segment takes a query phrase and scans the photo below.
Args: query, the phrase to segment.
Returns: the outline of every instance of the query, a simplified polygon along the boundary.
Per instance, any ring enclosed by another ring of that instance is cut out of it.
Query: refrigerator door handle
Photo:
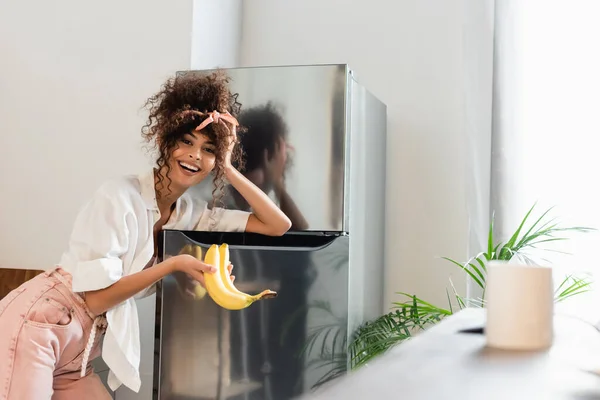
[[[242,249],[249,250],[276,251],[301,251],[312,252],[320,250],[325,248],[332,244],[336,237],[331,237],[326,243],[318,245],[302,245],[294,246],[296,245],[286,246],[255,245],[233,244],[229,244],[229,248],[232,250],[238,250]],[[209,247],[214,243],[193,242],[196,244],[203,247]]]
[[[301,251],[312,252],[321,250],[329,246],[341,237],[347,235],[339,234],[335,235],[331,234],[316,234],[312,235],[300,234],[287,234],[282,236],[274,237],[255,234],[239,233],[229,233],[225,234],[213,233],[200,233],[180,232],[187,237],[186,240],[196,245],[207,248],[214,244],[228,243],[230,250],[250,250],[273,251]]]

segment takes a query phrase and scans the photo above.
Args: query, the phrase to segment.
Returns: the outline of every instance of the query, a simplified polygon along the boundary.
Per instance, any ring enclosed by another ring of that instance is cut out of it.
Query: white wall
[[[170,2],[155,0],[85,2],[70,0],[25,2],[16,0],[0,1],[0,146],[2,153],[0,160],[0,267],[22,267],[44,269],[52,267],[65,249],[75,215],[82,204],[102,182],[113,176],[141,171],[150,161],[143,152],[140,131],[145,115],[141,108],[146,98],[158,90],[163,80],[177,70],[189,68],[190,58],[192,11],[192,0]],[[140,302],[142,348],[151,350],[142,354],[140,370],[143,382],[140,394],[136,396],[127,389],[119,390],[117,399],[150,398],[151,388],[153,329],[154,304],[153,297]]]
[[[479,231],[472,221],[486,219],[467,213],[471,206],[465,184],[471,177],[466,158],[474,151],[489,151],[489,120],[472,117],[481,111],[490,113],[489,90],[478,86],[478,81],[491,82],[491,30],[471,14],[484,16],[486,11],[481,4],[468,0],[450,2],[442,0],[374,0],[348,3],[344,0],[307,0],[300,2],[269,0],[244,1],[242,35],[241,66],[282,64],[349,63],[365,86],[388,105],[388,170],[386,263],[387,271],[385,308],[392,301],[401,299],[393,293],[400,291],[415,293],[442,306],[446,304],[446,287],[451,273],[459,290],[464,289],[464,277],[454,266],[436,257],[448,256],[462,260],[466,259],[471,230]],[[472,189],[482,194],[480,201],[484,205],[489,196],[488,182],[482,179]],[[489,171],[489,156],[475,162],[477,168]],[[478,34],[482,42],[467,39]],[[466,69],[475,74],[476,81],[468,83],[472,77]],[[473,45],[482,47],[488,51],[478,52]],[[487,208],[481,206],[478,213],[487,213]]]
[[[193,19],[192,32],[191,69],[204,69],[236,67],[239,62],[239,48],[241,37],[241,0],[193,0]]]
[[[137,172],[146,165],[147,156],[142,152],[140,131],[145,115],[140,109],[146,98],[158,89],[163,79],[176,70],[190,67],[191,2],[137,1],[80,2],[73,0],[25,2],[10,0],[0,2],[0,145],[2,150],[0,184],[3,195],[0,199],[0,266],[47,268],[57,262],[66,245],[77,210],[101,182],[114,175]]]

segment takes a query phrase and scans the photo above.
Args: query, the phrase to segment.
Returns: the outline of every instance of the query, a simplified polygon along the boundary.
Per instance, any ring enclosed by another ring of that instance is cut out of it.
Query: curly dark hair
[[[149,111],[148,120],[142,128],[142,136],[158,152],[156,163],[158,170],[157,196],[163,197],[165,188],[170,194],[169,161],[173,150],[177,148],[180,139],[187,133],[192,132],[207,116],[184,112],[190,109],[202,113],[209,113],[216,110],[222,113],[228,112],[236,118],[239,113],[242,105],[237,100],[238,94],[231,94],[228,84],[231,79],[221,70],[217,70],[211,73],[192,71],[179,74],[167,80],[158,92],[148,99],[144,105]],[[213,198],[215,202],[223,196],[224,184],[224,158],[227,150],[228,138],[231,132],[221,124],[210,124],[202,131],[215,145],[216,164],[214,169],[213,190]],[[242,169],[244,163],[240,146],[236,144],[231,156],[232,163]],[[244,128],[240,125],[237,129],[238,136],[235,141],[239,143],[239,135],[244,132]],[[163,182],[166,177],[167,183]]]
[[[247,132],[240,140],[240,145],[245,157],[243,161],[246,171],[250,171],[262,167],[264,162],[264,153],[265,149],[270,160],[276,150],[279,143],[279,138],[287,139],[288,133],[288,127],[278,108],[271,102],[267,102],[266,104],[250,108],[244,111],[242,111],[238,119],[240,124],[246,127]]]

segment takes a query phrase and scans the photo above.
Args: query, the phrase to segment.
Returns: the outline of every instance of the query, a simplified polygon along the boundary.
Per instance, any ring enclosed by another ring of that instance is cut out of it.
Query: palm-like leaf
[[[520,235],[536,205],[534,204],[528,211],[517,229],[505,244],[497,243],[494,252],[486,254],[487,260],[510,260],[516,255],[520,255],[529,248],[538,249],[539,244],[568,240],[568,237],[564,235],[569,232],[575,232],[584,233],[596,230],[588,227],[562,227],[556,222],[556,218],[552,218],[544,222],[544,220],[552,209],[550,208],[544,212],[529,228],[521,237]],[[488,250],[493,246],[493,232],[491,228],[488,238]],[[551,249],[544,249],[548,251],[556,251]],[[492,221],[491,227],[494,227]],[[499,247],[500,251],[496,251]]]
[[[405,316],[400,310],[396,310],[382,316],[371,322],[366,323],[355,332],[354,338],[350,344],[348,353],[350,357],[350,367],[354,369],[364,365],[372,359],[377,356],[384,353],[387,349],[400,342],[411,337],[411,331],[414,326],[411,322],[406,320]]]
[[[383,353],[396,344],[410,338],[415,331],[421,330],[432,324],[439,322],[442,318],[453,313],[449,310],[437,307],[415,296],[404,293],[398,293],[411,299],[404,302],[393,302],[393,310],[371,322],[367,322],[356,331],[349,347],[350,363],[351,368],[357,368],[367,363],[375,357]]]
[[[467,273],[477,284],[480,288],[484,289],[486,276],[487,271],[485,265],[481,260],[477,258],[470,260],[466,263],[462,264],[454,260],[447,257],[442,257],[442,258],[451,262],[456,265]]]
[[[559,286],[555,291],[555,295],[554,298],[556,303],[561,302],[573,296],[587,292],[591,290],[591,281],[584,278],[580,278],[569,275],[563,280]]]

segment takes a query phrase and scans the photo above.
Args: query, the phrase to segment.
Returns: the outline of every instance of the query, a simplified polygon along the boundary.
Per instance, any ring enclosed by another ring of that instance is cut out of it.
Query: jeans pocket
[[[70,325],[74,317],[73,313],[71,311],[71,305],[56,289],[52,288],[42,295],[34,304],[25,318],[28,324],[41,327],[66,328]]]

